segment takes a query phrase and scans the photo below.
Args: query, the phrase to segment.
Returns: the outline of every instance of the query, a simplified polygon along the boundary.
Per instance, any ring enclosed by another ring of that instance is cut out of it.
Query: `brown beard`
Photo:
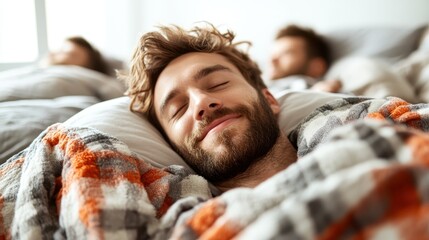
[[[179,145],[172,143],[173,147],[197,173],[214,183],[221,182],[234,177],[243,172],[251,165],[266,155],[272,148],[276,142],[280,132],[276,119],[265,97],[259,94],[259,100],[252,103],[253,108],[251,108],[241,105],[233,109],[225,108],[218,109],[202,121],[197,131],[193,133],[190,137],[186,139],[183,145]],[[249,129],[245,133],[238,132],[234,129],[226,129],[217,137],[216,144],[223,144],[227,150],[224,154],[210,152],[199,147],[197,138],[201,135],[202,130],[215,119],[232,113],[237,113],[249,119],[250,123]],[[232,138],[236,134],[242,135],[238,143],[234,143]]]

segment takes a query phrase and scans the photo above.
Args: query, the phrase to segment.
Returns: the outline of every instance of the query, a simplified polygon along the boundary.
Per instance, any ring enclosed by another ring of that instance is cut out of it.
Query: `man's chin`
[[[214,140],[216,141],[212,141],[202,142],[200,146],[200,147],[203,151],[208,153],[212,155],[213,156],[217,156],[225,154],[228,150],[228,149],[222,141]]]

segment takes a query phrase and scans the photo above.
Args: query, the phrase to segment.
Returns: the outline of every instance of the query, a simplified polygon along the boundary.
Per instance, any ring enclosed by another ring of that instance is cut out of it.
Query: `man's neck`
[[[220,191],[224,192],[233,188],[240,187],[248,187],[253,188],[272,176],[288,167],[292,163],[296,161],[297,157],[296,151],[289,141],[282,132],[281,135],[276,142],[276,143],[267,155],[253,164],[244,172],[228,180],[221,183],[215,185]]]

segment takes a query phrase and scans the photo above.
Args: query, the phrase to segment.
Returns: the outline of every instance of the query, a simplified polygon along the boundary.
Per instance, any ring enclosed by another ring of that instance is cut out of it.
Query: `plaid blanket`
[[[429,135],[425,133],[429,127],[429,106],[425,104],[411,105],[399,99],[375,100],[360,98],[346,98],[323,106],[309,116],[289,137],[298,148],[300,158],[297,162],[253,189],[239,188],[231,190],[215,198],[211,197],[207,181],[177,166],[160,169],[153,168],[135,155],[122,143],[114,138],[89,128],[66,128],[58,124],[47,129],[25,151],[0,166],[0,239],[171,239],[429,239],[428,223],[429,177]]]
[[[322,106],[309,116],[304,121],[290,136],[291,141],[296,143],[300,157],[297,162],[253,189],[234,189],[195,207],[187,217],[179,220],[173,232],[173,239],[429,239],[429,136],[426,132],[429,128],[429,106],[425,104],[411,105],[397,98],[373,100],[362,98],[346,98]]]
[[[65,128],[58,124],[47,129],[23,152],[1,165],[0,172],[0,239],[146,239],[158,228],[160,216],[164,215],[173,203],[192,195],[195,202],[200,202],[212,197],[206,182],[202,177],[189,174],[183,167],[173,166],[163,169],[154,168],[137,157],[120,141],[93,129],[83,128]]]

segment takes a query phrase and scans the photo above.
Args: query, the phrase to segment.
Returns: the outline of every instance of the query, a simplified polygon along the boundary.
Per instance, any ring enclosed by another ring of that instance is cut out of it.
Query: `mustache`
[[[229,114],[238,113],[243,115],[248,116],[248,112],[249,112],[247,108],[243,106],[240,106],[233,109],[229,108],[224,108],[218,109],[214,111],[209,115],[208,115],[202,119],[199,123],[197,128],[192,134],[189,140],[192,142],[192,146],[196,146],[195,145],[200,137],[203,133],[205,128],[209,125],[215,120],[219,118]]]

